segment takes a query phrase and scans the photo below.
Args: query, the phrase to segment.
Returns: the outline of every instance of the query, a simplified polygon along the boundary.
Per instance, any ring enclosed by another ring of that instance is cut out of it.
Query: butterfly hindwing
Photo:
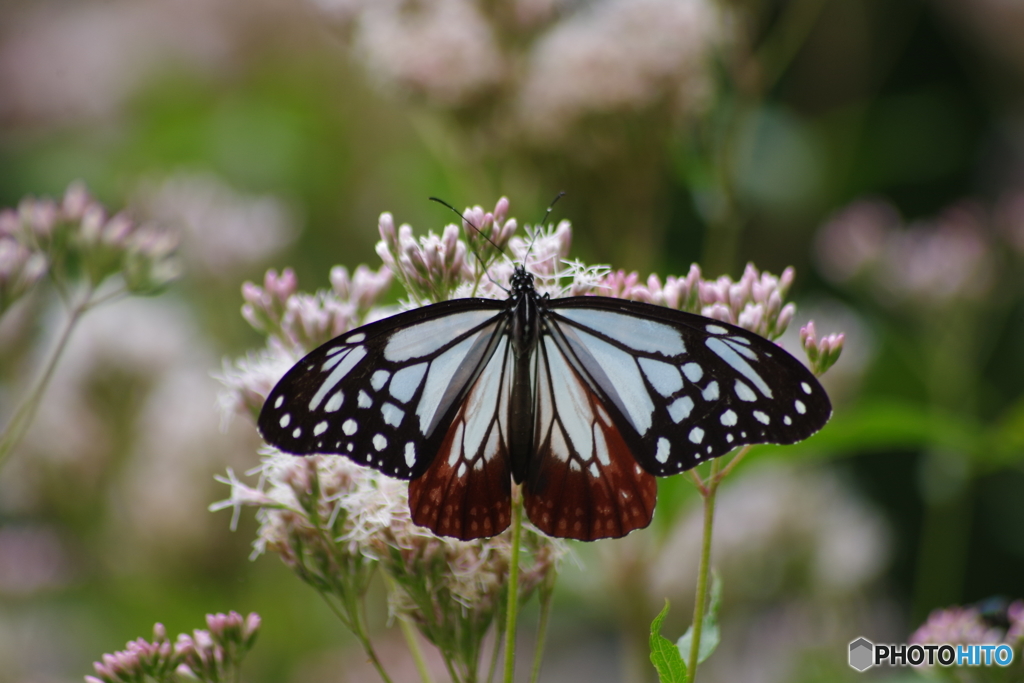
[[[414,523],[430,528],[439,535],[450,536],[465,540],[498,534],[509,526],[511,507],[511,473],[508,443],[508,413],[512,356],[508,337],[501,337],[494,352],[460,404],[446,431],[433,462],[423,475],[410,482],[409,495],[410,509]]]
[[[598,297],[552,300],[548,315],[552,336],[596,392],[606,403],[628,446],[646,471],[664,477],[690,468],[707,459],[723,455],[739,445],[757,443],[793,443],[814,434],[827,420],[832,410],[824,390],[806,367],[772,342],[740,328],[708,318],[651,305]]]
[[[552,337],[544,335],[537,350],[535,410],[535,445],[524,486],[524,505],[531,522],[544,532],[554,536],[586,540],[621,537],[635,529],[646,527],[653,517],[657,490],[655,478],[640,467],[601,400],[590,388],[577,370],[573,368]]]
[[[338,453],[394,477],[408,479],[417,477],[429,467],[445,434],[442,424],[454,411],[499,338],[502,302],[476,299],[459,299],[406,312],[346,333],[312,351],[287,373],[268,396],[257,423],[263,437],[282,451],[295,454]]]

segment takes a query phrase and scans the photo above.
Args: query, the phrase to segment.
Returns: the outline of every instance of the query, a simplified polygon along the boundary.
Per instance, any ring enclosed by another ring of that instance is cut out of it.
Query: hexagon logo
[[[849,643],[849,665],[856,670],[862,672],[873,666],[873,643],[862,637],[861,637]]]

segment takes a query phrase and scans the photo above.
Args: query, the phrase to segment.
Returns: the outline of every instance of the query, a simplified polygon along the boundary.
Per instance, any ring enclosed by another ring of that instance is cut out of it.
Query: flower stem
[[[703,494],[704,500],[704,522],[702,546],[699,567],[697,588],[694,608],[693,633],[687,670],[687,683],[694,683],[696,677],[705,606],[707,601],[708,581],[715,501],[718,485],[720,481],[718,474],[720,466],[720,459],[713,459],[711,466],[711,470],[707,480],[707,492]]]
[[[416,634],[408,620],[404,618],[399,617],[398,622],[414,660],[418,672],[423,683],[433,683],[433,679],[426,664],[422,650],[419,645]]]
[[[516,625],[518,609],[518,581],[522,518],[522,496],[518,487],[513,490],[512,509],[512,543],[509,573],[509,581],[505,636],[504,683],[513,683],[515,658]]]
[[[538,626],[537,639],[535,647],[534,658],[530,679],[530,683],[537,683],[546,640],[546,633],[550,615],[553,591],[553,581],[548,585],[541,586],[540,601],[540,614]]]
[[[79,303],[74,305],[71,309],[55,348],[48,359],[41,375],[31,390],[28,396],[15,412],[11,420],[0,435],[0,467],[24,437],[32,423],[61,356],[67,345],[72,331],[82,315],[90,307],[89,294]]]

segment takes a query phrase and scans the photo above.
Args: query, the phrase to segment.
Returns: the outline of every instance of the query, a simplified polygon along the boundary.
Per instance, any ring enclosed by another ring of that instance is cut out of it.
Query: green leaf
[[[712,578],[710,604],[707,612],[704,616],[697,663],[702,663],[713,653],[720,641],[720,630],[718,624],[718,613],[720,605],[722,586],[722,582],[716,573],[712,572]],[[682,657],[688,658],[692,647],[693,629],[692,625],[677,642],[678,651]]]
[[[669,608],[669,601],[666,599],[664,608],[655,618],[651,625],[650,638],[651,661],[658,673],[660,683],[686,683],[687,676],[686,671],[686,666],[680,652],[674,644],[660,633],[662,623],[667,615]]]

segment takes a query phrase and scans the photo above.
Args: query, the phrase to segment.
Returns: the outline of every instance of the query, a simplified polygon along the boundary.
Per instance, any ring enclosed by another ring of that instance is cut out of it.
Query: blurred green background
[[[520,223],[534,222],[561,189],[556,215],[574,223],[574,257],[623,269],[682,275],[697,261],[707,277],[740,275],[747,261],[775,273],[796,266],[797,321],[784,345],[796,350],[795,329],[812,317],[821,333],[846,332],[846,352],[825,381],[837,409],[831,426],[799,447],[761,450],[724,486],[713,560],[724,577],[723,644],[701,675],[708,681],[831,681],[857,678],[844,659],[848,641],[903,642],[932,609],[994,597],[1024,598],[1024,100],[1024,4],[994,0],[301,0],[11,0],[0,5],[0,206],[15,206],[24,195],[59,195],[77,178],[110,207],[182,229],[185,276],[162,297],[114,303],[90,315],[71,343],[31,434],[0,473],[0,683],[81,680],[94,660],[163,622],[172,634],[200,626],[206,611],[258,611],[265,625],[245,673],[249,681],[374,681],[349,637],[321,603],[271,556],[248,561],[255,525],[249,515],[232,534],[227,514],[205,510],[228,493],[211,475],[255,466],[259,442],[252,424],[238,418],[224,426],[216,404],[221,363],[264,343],[239,316],[240,285],[271,268],[295,267],[302,289],[324,288],[331,265],[376,264],[376,217],[384,210],[421,231],[441,229],[451,216],[426,197],[487,207],[506,194]],[[665,633],[683,633],[692,598],[698,530],[689,483],[663,479],[654,529],[577,549],[559,584],[543,680],[653,681],[644,651],[645,629],[667,596],[674,605]],[[51,340],[62,309],[42,291],[0,320],[0,421],[6,422]],[[383,631],[400,662],[400,638]]]

